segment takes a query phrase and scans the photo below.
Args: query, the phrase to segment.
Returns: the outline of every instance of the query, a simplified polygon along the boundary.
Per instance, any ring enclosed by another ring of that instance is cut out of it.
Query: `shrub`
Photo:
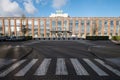
[[[86,39],[89,40],[109,40],[109,36],[86,36]]]
[[[32,36],[25,36],[26,40],[32,40]]]
[[[112,40],[114,40],[119,41],[120,40],[120,36],[112,36]]]

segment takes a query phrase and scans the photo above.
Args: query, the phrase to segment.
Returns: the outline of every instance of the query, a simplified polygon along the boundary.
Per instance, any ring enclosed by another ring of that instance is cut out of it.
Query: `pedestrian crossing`
[[[108,74],[106,73],[101,69],[88,59],[83,59],[95,72],[100,76],[108,76]]]
[[[45,75],[46,75],[46,73],[48,69],[49,65],[51,61],[51,59],[44,59],[40,66],[39,67],[36,71],[34,75],[38,75],[38,76],[42,75],[40,76]]]
[[[11,66],[11,67],[6,70],[0,74],[0,77],[4,77],[15,69],[27,60],[21,60],[19,61]]]
[[[11,63],[16,61],[16,59],[6,59],[0,58],[0,68],[6,65],[11,64]]]
[[[16,72],[15,76],[24,76],[32,66],[36,63],[38,59],[33,59],[31,62],[22,69],[17,73]]]
[[[57,75],[68,75],[67,69],[65,64],[65,60],[62,58],[58,58],[57,61],[56,74]]]
[[[89,75],[89,74],[81,64],[77,59],[71,59],[71,61],[75,70],[78,76],[79,75]]]
[[[55,64],[57,66],[53,67],[54,73],[53,75],[59,76],[60,75],[69,75],[70,70],[69,72],[68,69],[69,71],[68,67],[72,66],[76,74],[74,75],[81,76],[90,76],[92,72],[89,71],[85,65],[87,65],[91,70],[92,68],[93,73],[96,73],[96,75],[101,76],[110,76],[111,74],[111,73],[115,75],[120,77],[120,73],[119,69],[115,69],[115,68],[105,63],[103,63],[105,62],[99,59],[94,59],[84,58],[80,59],[76,58],[71,58],[67,59],[71,62],[71,65],[67,66],[66,58],[56,58],[55,61],[56,59]],[[12,75],[14,75],[16,77],[24,76],[32,69],[33,65],[34,67],[37,63],[38,65],[38,66],[35,70],[33,74],[35,76],[46,76],[50,68],[49,69],[50,65],[54,62],[52,61],[53,59],[51,58],[45,58],[42,60],[41,61],[39,65],[38,63],[39,61],[39,59],[30,59],[32,60],[24,59],[20,60],[16,62],[12,65],[6,69],[2,71],[0,71],[0,77],[4,77],[8,75],[15,70],[21,66],[24,65],[22,68]],[[101,66],[103,67],[107,70],[105,70],[102,68],[101,67]],[[28,61],[28,63],[24,64],[24,63]],[[83,64],[84,62],[84,66]],[[98,65],[102,65],[100,66]]]

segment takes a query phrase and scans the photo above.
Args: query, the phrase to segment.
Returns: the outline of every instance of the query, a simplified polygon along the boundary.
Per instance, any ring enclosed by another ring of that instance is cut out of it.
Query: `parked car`
[[[26,37],[24,36],[20,36],[16,37],[17,42],[18,41],[22,41],[26,40]]]
[[[6,36],[6,41],[16,41],[16,39],[17,41],[16,36]]]
[[[16,41],[17,40],[15,36],[11,36],[10,39],[12,41]]]
[[[10,37],[8,36],[6,36],[6,41],[10,41]]]
[[[6,40],[5,36],[1,36],[0,39],[0,41],[5,41]]]

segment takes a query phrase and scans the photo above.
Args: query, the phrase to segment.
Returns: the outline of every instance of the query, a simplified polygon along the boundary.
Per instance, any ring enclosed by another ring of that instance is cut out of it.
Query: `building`
[[[27,17],[24,19],[23,19],[20,17],[0,17],[0,33],[4,34],[2,35],[13,36],[11,35],[18,36],[22,36],[23,34],[22,30],[23,26],[24,25],[27,30],[26,34],[24,35],[29,36],[31,36],[35,38],[43,38],[64,37],[68,38],[69,37],[79,37],[79,38],[87,36],[93,36],[91,35],[98,36],[113,36],[120,35],[120,17],[70,17],[68,14],[64,13],[60,10],[59,9],[56,13],[52,14],[48,17]]]

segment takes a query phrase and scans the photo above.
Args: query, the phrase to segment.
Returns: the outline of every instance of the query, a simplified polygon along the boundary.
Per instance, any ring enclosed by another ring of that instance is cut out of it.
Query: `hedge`
[[[86,40],[109,40],[109,36],[86,36]]]
[[[112,36],[112,40],[116,40],[119,41],[120,40],[120,36]]]
[[[25,39],[28,40],[32,40],[32,36],[25,36]]]

